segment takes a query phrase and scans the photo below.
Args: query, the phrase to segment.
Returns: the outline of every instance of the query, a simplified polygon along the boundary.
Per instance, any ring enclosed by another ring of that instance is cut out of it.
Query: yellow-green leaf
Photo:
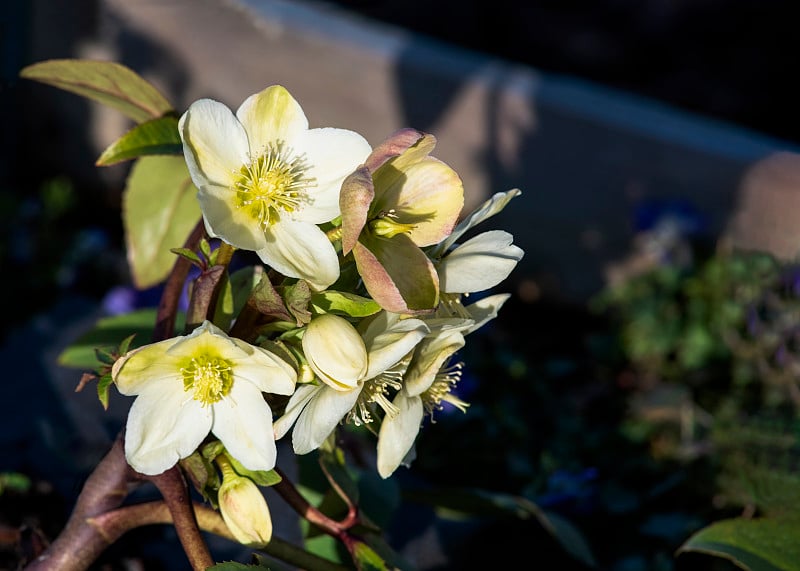
[[[128,253],[128,260],[136,287],[143,289],[156,285],[165,279],[176,260],[176,255],[169,250],[182,246],[202,215],[196,197],[196,188],[192,183],[183,157],[169,156],[140,157],[134,165],[128,178],[123,200],[123,222]]]
[[[678,553],[687,552],[703,553],[726,559],[747,571],[800,571],[800,543],[796,542],[800,534],[800,519],[773,519],[763,518],[755,519],[733,518],[716,522],[695,533],[679,548]]]
[[[107,166],[146,155],[180,155],[182,151],[182,144],[177,128],[178,120],[175,116],[169,115],[139,124],[105,149],[96,162],[96,166]]]
[[[45,83],[99,102],[118,110],[138,123],[160,117],[172,110],[172,106],[162,94],[151,84],[127,67],[118,63],[107,61],[72,59],[59,59],[40,62],[23,68],[20,73],[21,77]]]
[[[375,301],[369,298],[360,296],[349,292],[328,290],[312,294],[310,303],[313,309],[318,313],[333,313],[355,317],[364,317],[375,314],[381,309],[379,304]]]

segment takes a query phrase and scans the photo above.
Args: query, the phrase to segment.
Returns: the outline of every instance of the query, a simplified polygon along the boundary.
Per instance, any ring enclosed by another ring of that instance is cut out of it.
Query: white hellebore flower
[[[477,329],[496,316],[500,308],[509,298],[510,294],[498,294],[484,298],[464,308],[471,319],[434,319],[430,321],[431,333],[417,346],[400,390],[393,401],[396,413],[385,415],[379,431],[377,450],[377,465],[380,476],[386,479],[408,458],[423,422],[426,413],[431,416],[447,402],[464,411],[469,405],[450,392],[460,379],[462,364],[448,365],[450,358],[466,344],[463,336]]]
[[[400,389],[400,380],[407,364],[407,356],[429,331],[423,320],[414,318],[402,319],[397,315],[383,311],[375,316],[361,333],[344,318],[331,314],[325,314],[315,318],[308,325],[302,340],[304,354],[321,383],[300,385],[287,403],[285,414],[275,422],[275,434],[277,439],[286,434],[293,423],[292,442],[296,454],[305,454],[319,447],[346,416],[356,424],[367,423],[373,419],[370,410],[374,403],[392,415],[395,409],[386,397],[387,389]]]
[[[220,440],[230,454],[249,470],[272,470],[276,461],[276,447],[273,435],[271,410],[261,392],[289,395],[293,392],[297,375],[290,365],[269,351],[228,336],[219,328],[206,321],[189,335],[176,337],[132,350],[116,361],[112,369],[112,377],[119,391],[125,395],[138,395],[129,412],[125,436],[125,454],[129,464],[140,473],[152,475],[161,473],[193,453],[210,432]]]
[[[317,290],[325,289],[339,277],[339,265],[336,253],[329,239],[317,225],[328,222],[339,216],[339,193],[343,179],[364,161],[371,151],[370,144],[360,135],[350,130],[331,128],[308,129],[308,121],[301,107],[283,86],[275,85],[247,98],[234,114],[226,105],[210,99],[202,99],[193,103],[180,119],[178,126],[189,171],[196,187],[205,225],[210,236],[219,238],[237,248],[256,252],[263,262],[286,276],[305,279]]]

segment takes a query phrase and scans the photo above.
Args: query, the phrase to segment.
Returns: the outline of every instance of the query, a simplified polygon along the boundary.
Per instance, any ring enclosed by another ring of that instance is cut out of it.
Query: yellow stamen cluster
[[[438,410],[443,410],[442,402],[448,402],[463,412],[470,405],[451,393],[451,391],[460,380],[462,375],[463,361],[456,364],[442,368],[437,374],[430,388],[422,394],[423,405],[433,422],[433,413]]]
[[[345,419],[357,426],[370,423],[374,421],[372,410],[376,403],[387,415],[396,416],[400,410],[389,400],[388,395],[389,389],[399,390],[402,385],[402,377],[406,370],[409,361],[407,359],[369,380],[365,382],[356,404]]]
[[[204,406],[216,403],[229,393],[233,383],[233,377],[232,368],[226,360],[216,357],[202,355],[191,358],[180,370],[186,392],[193,391],[192,398],[198,401]]]
[[[436,317],[456,317],[466,319],[472,319],[472,317],[463,304],[463,298],[468,294],[452,293],[440,292],[440,302],[436,312]]]
[[[308,166],[304,155],[294,156],[292,150],[284,145],[282,141],[267,145],[263,152],[248,164],[242,166],[233,185],[237,207],[248,209],[249,213],[265,228],[279,221],[283,212],[291,213],[300,207],[305,198],[304,191],[315,184],[315,179],[306,176]]]
[[[415,228],[415,224],[402,223],[397,221],[397,215],[393,208],[386,212],[382,212],[374,219],[369,222],[369,228],[375,235],[387,238],[391,238],[398,234],[405,234],[409,233]]]

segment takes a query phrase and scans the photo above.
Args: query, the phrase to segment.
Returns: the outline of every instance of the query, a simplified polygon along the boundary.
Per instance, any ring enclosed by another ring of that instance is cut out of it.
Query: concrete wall
[[[507,285],[531,297],[543,291],[580,301],[600,289],[610,267],[629,253],[635,233],[635,213],[644,205],[661,201],[688,201],[705,216],[709,233],[730,235],[738,245],[772,248],[783,255],[793,255],[800,243],[794,211],[800,173],[792,145],[572,78],[554,76],[443,44],[343,13],[323,4],[269,0],[98,0],[91,33],[82,35],[71,46],[40,50],[43,57],[95,57],[123,62],[160,87],[180,111],[199,97],[213,97],[235,108],[246,97],[275,82],[285,85],[304,107],[312,126],[339,126],[359,131],[375,145],[398,127],[413,126],[438,136],[437,156],[452,165],[464,179],[469,209],[495,192],[518,186],[524,194],[505,212],[485,225],[509,230],[527,254]],[[128,127],[123,117],[91,104],[90,163],[102,149]],[[106,181],[120,180],[125,170],[103,172]],[[34,25],[52,24],[52,15]]]

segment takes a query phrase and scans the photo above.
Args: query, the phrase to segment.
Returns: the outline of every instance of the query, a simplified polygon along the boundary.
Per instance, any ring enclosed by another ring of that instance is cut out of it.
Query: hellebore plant
[[[463,365],[456,357],[468,335],[495,317],[510,295],[494,293],[467,305],[468,295],[485,292],[505,280],[524,254],[506,231],[490,230],[458,244],[464,233],[501,210],[519,191],[499,192],[473,212],[462,215],[464,188],[455,170],[433,156],[435,137],[412,129],[399,130],[374,148],[356,132],[337,128],[310,128],[304,111],[284,87],[275,85],[247,98],[235,113],[220,102],[202,98],[179,116],[158,91],[130,70],[110,62],[55,60],[29,66],[21,75],[85,95],[125,113],[138,124],[100,155],[99,166],[135,159],[125,192],[123,218],[135,286],[164,285],[158,311],[137,313],[153,337],[143,340],[133,334],[96,346],[91,363],[65,355],[61,363],[86,369],[78,389],[94,381],[104,408],[112,386],[121,394],[136,397],[114,446],[89,478],[64,531],[26,568],[74,571],[88,568],[103,550],[131,528],[154,523],[173,523],[192,569],[240,569],[215,563],[201,531],[217,534],[303,569],[398,569],[406,566],[383,540],[380,528],[360,509],[350,453],[352,442],[377,438],[377,450],[367,464],[386,481],[402,466],[413,467],[416,441],[425,422],[445,406],[469,410],[457,391]],[[262,490],[270,486],[304,519],[342,548],[346,559],[281,540]],[[312,503],[278,466],[313,454],[338,501],[339,511]],[[159,489],[164,501],[125,504],[129,491],[149,481]],[[177,302],[188,281],[189,305],[183,312]],[[153,252],[152,243],[165,244],[171,258]],[[95,335],[110,331],[98,325]]]

